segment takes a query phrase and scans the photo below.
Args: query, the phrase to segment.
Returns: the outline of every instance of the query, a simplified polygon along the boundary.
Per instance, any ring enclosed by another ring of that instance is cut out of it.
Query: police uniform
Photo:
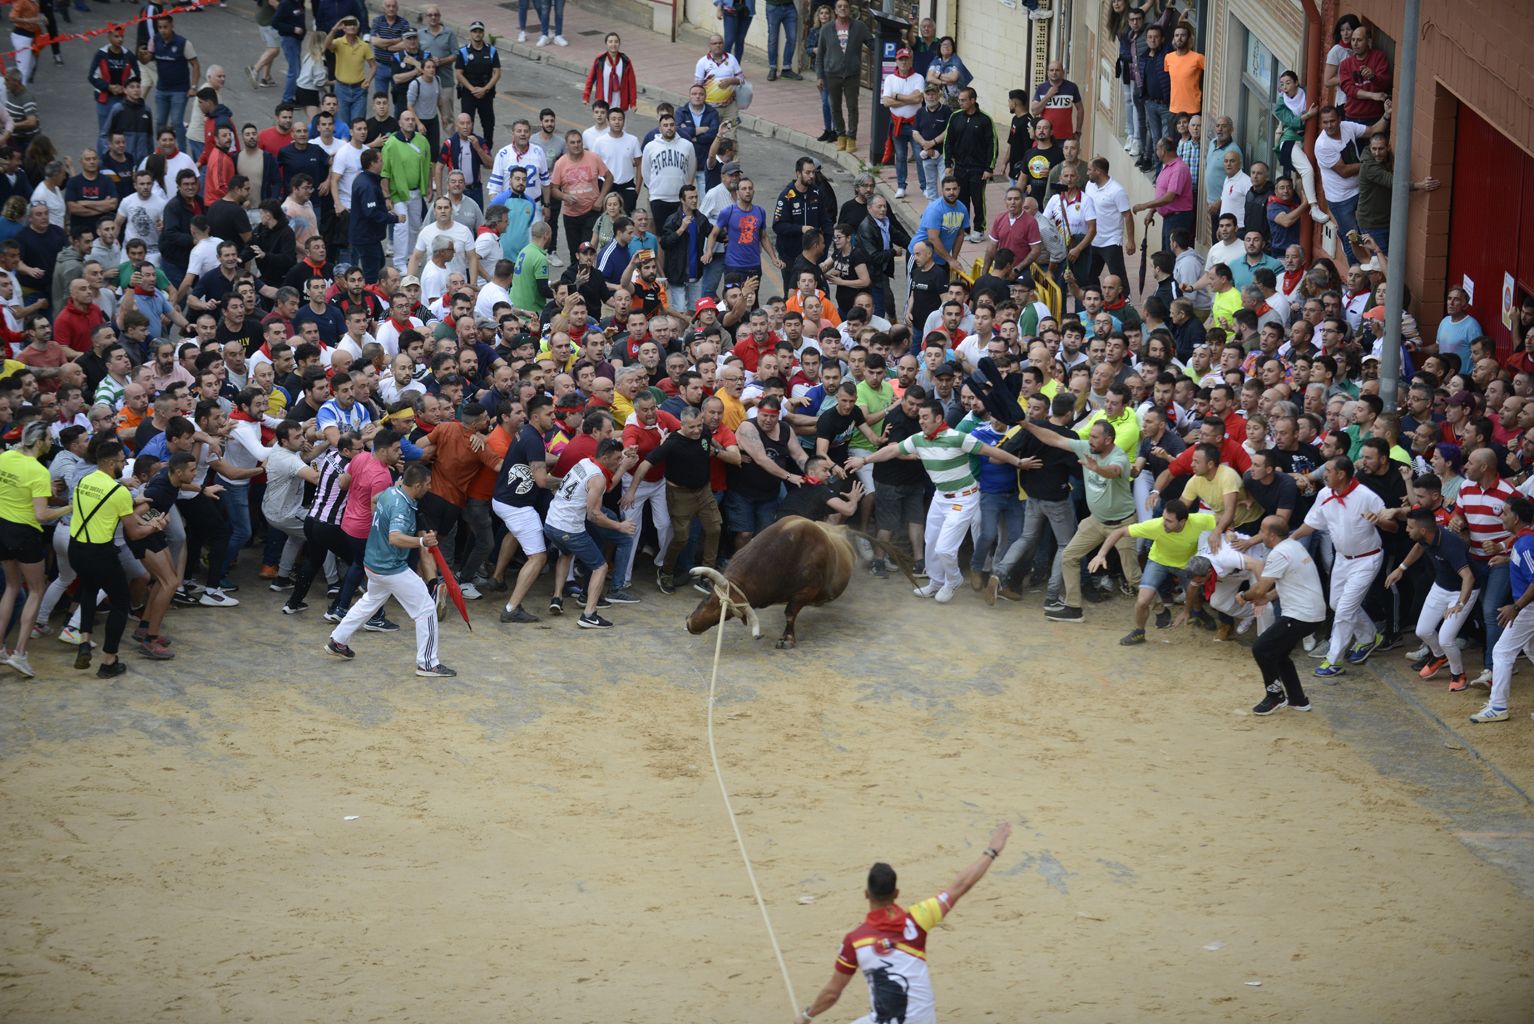
[[[457,69],[471,86],[478,88],[487,85],[494,74],[501,66],[498,52],[493,45],[488,44],[476,49],[471,44],[459,48],[457,62]],[[484,141],[488,148],[493,141],[495,122],[493,103],[494,91],[478,98],[460,85],[458,91],[461,112],[478,116]]]

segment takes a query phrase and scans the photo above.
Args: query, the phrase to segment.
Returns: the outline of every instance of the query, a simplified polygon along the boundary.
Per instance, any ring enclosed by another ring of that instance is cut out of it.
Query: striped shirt
[[[332,398],[324,403],[317,412],[316,420],[318,429],[323,432],[325,428],[333,426],[344,432],[359,431],[371,420],[371,415],[367,407],[360,402],[354,402],[349,409],[343,409],[337,399]]]
[[[899,449],[903,454],[916,455],[920,460],[939,493],[953,493],[975,486],[976,482],[968,455],[979,449],[982,443],[972,435],[946,428],[933,437],[920,433],[914,434],[899,443]]]
[[[1469,529],[1471,556],[1477,561],[1487,561],[1493,556],[1484,546],[1489,542],[1498,542],[1505,546],[1512,536],[1502,523],[1500,516],[1506,501],[1517,493],[1509,482],[1499,478],[1490,488],[1468,483],[1461,487],[1456,510],[1464,517]]]
[[[340,478],[346,469],[337,450],[333,448],[318,457],[313,464],[320,474],[315,487],[315,493],[308,512],[308,518],[324,523],[339,525],[346,503],[346,492],[341,486]]]

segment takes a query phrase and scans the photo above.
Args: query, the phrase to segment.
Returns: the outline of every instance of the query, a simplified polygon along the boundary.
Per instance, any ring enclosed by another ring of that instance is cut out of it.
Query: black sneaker
[[[1269,715],[1289,705],[1282,691],[1276,693],[1269,689],[1263,700],[1252,708],[1252,714],[1259,716]],[[1304,710],[1310,710],[1308,703]]]
[[[552,596],[549,603],[548,610],[550,614],[557,615],[563,615],[564,606],[562,597],[556,596]]]
[[[1171,625],[1172,617],[1170,610],[1164,607],[1156,616],[1155,621],[1157,629],[1166,629]]]
[[[1051,621],[1075,623],[1083,622],[1083,613],[1080,607],[1062,606],[1057,609],[1045,609],[1045,618]]]
[[[293,589],[295,585],[294,580],[289,577],[280,576],[273,579],[269,582],[269,589],[273,592],[285,592]]]
[[[173,606],[185,608],[195,607],[199,606],[199,598],[187,589],[179,589],[173,593],[171,601]]]
[[[349,661],[355,657],[355,652],[347,645],[338,643],[332,639],[327,639],[325,647],[326,652]]]
[[[799,81],[803,80],[802,75],[799,74],[790,70],[785,70],[779,73],[781,78],[794,81]]]
[[[676,589],[673,577],[661,571],[657,571],[656,583],[657,589],[664,594],[670,595],[675,593]]]
[[[75,670],[82,670],[86,669],[90,666],[95,645],[90,642],[85,642],[78,645],[74,665]]]
[[[339,584],[333,584],[328,586],[327,591],[327,598],[333,601],[339,597],[341,588]]]
[[[776,68],[770,68],[767,77],[767,81],[772,82],[778,80],[778,72]]]
[[[925,563],[924,559],[917,559],[913,565],[913,574],[916,579],[920,580],[929,578],[928,574],[925,567]]]
[[[481,576],[472,581],[474,586],[482,592],[505,592],[508,588],[504,580],[497,580],[492,577],[485,576]]]
[[[401,626],[389,620],[380,613],[367,621],[363,627],[365,631],[391,633],[399,630]]]
[[[1132,646],[1145,643],[1146,639],[1146,632],[1142,629],[1137,628],[1132,630],[1118,641],[1121,646]]]
[[[538,623],[541,618],[526,612],[520,605],[509,611],[503,608],[498,619],[502,623]]]
[[[339,624],[345,617],[343,612],[335,607],[331,607],[326,611],[322,617],[324,621],[334,624]]]
[[[882,559],[875,559],[870,563],[869,570],[870,574],[874,577],[884,579],[889,578],[889,573],[886,565]]]
[[[443,664],[439,663],[429,667],[417,666],[415,673],[417,676],[426,677],[448,678],[457,676],[456,671]]]
[[[300,613],[308,609],[309,605],[305,602],[299,602],[295,604],[290,602],[286,604],[282,607],[282,613],[286,615],[292,615]]]
[[[1403,642],[1403,636],[1399,633],[1387,634],[1383,640],[1376,649],[1378,651],[1385,651],[1399,648]]]
[[[617,604],[636,604],[641,602],[641,598],[632,591],[631,587],[626,586],[617,590],[610,590],[606,596],[607,601]]]
[[[613,602],[605,595],[600,595],[597,600],[596,607],[600,609],[605,608],[610,608]]]
[[[580,628],[591,629],[608,629],[613,628],[613,624],[601,616],[594,613],[590,613],[581,615],[577,623]]]
[[[102,663],[98,668],[96,674],[98,678],[112,678],[127,673],[127,664],[120,659],[112,663]]]
[[[1090,603],[1098,604],[1106,602],[1112,599],[1114,593],[1102,589],[1094,585],[1088,585],[1083,588],[1083,596]]]

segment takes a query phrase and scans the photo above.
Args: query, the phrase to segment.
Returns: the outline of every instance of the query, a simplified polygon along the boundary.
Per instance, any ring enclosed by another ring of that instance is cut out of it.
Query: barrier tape
[[[198,11],[220,0],[194,0],[192,2],[160,10],[152,15],[139,15],[124,21],[112,21],[102,27],[81,32],[56,35],[41,34],[35,37],[28,50],[20,49],[0,52],[0,63],[7,62],[23,52],[37,53],[56,43],[93,40],[106,35],[115,29],[128,27],[163,16]],[[0,0],[0,6],[8,5],[15,0]]]

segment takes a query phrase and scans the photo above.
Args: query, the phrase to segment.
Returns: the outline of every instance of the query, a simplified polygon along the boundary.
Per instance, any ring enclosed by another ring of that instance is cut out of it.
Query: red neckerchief
[[[1534,528],[1527,528],[1519,530],[1513,539],[1515,541],[1526,536],[1534,537]]]
[[[156,294],[159,290],[155,288],[145,289],[135,286],[133,290],[136,295],[149,296]]]
[[[236,422],[242,422],[255,423],[260,425],[261,442],[263,446],[270,446],[275,439],[275,431],[266,427],[262,419],[254,417],[240,409],[236,408],[230,412],[230,419]]]
[[[801,477],[807,486],[818,486],[824,482],[824,478],[816,477],[806,474]]]
[[[887,933],[898,933],[902,931],[907,914],[899,905],[892,904],[885,907],[870,911],[865,919],[865,925]]]
[[[1122,309],[1128,305],[1126,297],[1122,297],[1115,303],[1104,303],[1102,308],[1111,311]]]
[[[592,459],[593,464],[602,472],[606,484],[610,487],[614,478],[614,474],[606,469],[602,464],[594,459]]]
[[[1341,506],[1345,509],[1345,498],[1358,488],[1359,482],[1356,477],[1349,481],[1348,485],[1340,491],[1334,491],[1333,494],[1323,501],[1323,506],[1328,503],[1335,500]]]
[[[436,425],[426,423],[417,415],[414,420],[416,426],[427,434],[430,434]]]
[[[313,276],[318,277],[323,277],[324,268],[323,264],[316,264],[306,256],[303,263],[311,268],[315,272]]]
[[[409,317],[403,324],[396,320],[390,315],[390,322],[395,326],[397,331],[402,332],[408,329],[412,329],[413,325],[409,321]]]
[[[488,234],[496,234],[493,228],[482,226],[477,230],[477,236],[482,236]]]
[[[946,424],[940,426],[935,430],[929,433],[924,433],[923,435],[927,440],[931,441],[935,440],[948,429]]]
[[[1302,269],[1297,271],[1284,273],[1282,292],[1287,295],[1293,292],[1295,288],[1304,277],[1305,271]]]

